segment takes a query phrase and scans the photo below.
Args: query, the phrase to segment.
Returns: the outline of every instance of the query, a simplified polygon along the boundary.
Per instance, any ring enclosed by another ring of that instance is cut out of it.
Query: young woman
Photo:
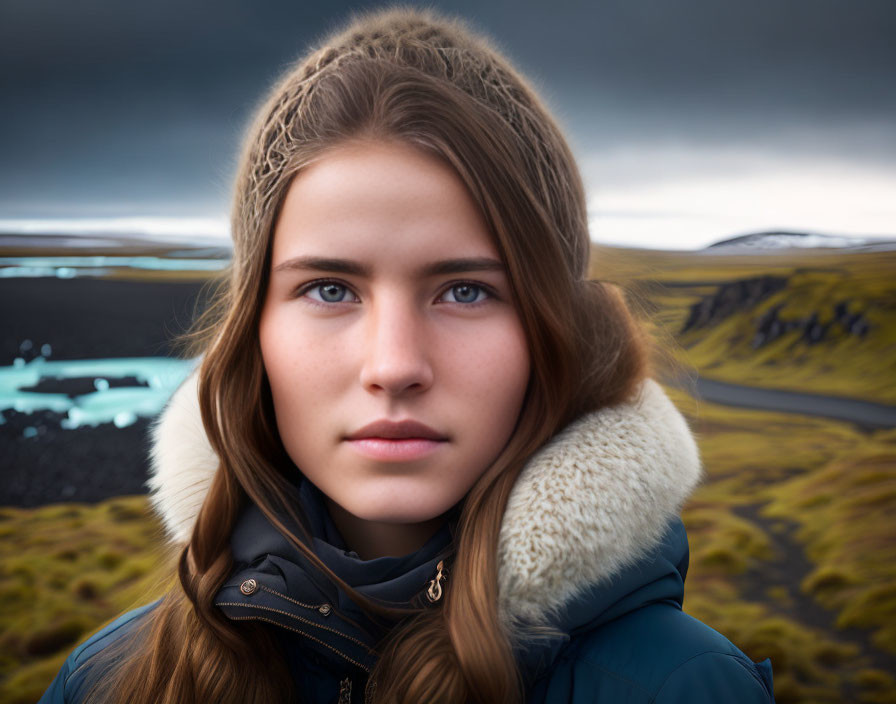
[[[584,189],[566,141],[530,86],[482,36],[431,11],[397,7],[358,16],[290,70],[274,89],[249,130],[236,183],[232,223],[234,250],[229,282],[206,332],[200,369],[176,392],[155,430],[153,500],[180,552],[177,586],[162,599],[122,616],[74,651],[45,695],[43,702],[657,702],[773,702],[770,663],[755,664],[724,637],[680,611],[689,550],[678,510],[700,478],[698,450],[684,420],[648,374],[646,342],[616,292],[587,278],[589,247]]]

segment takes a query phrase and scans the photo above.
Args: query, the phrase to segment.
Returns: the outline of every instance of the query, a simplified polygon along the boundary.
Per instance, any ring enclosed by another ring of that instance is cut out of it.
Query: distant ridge
[[[705,247],[702,251],[717,253],[775,252],[786,249],[835,248],[842,248],[854,250],[871,251],[891,250],[896,249],[896,239],[885,240],[848,236],[841,236],[812,233],[781,231],[770,231],[744,235],[719,241]]]
[[[78,255],[89,252],[99,252],[119,254],[136,253],[165,252],[171,253],[181,251],[193,257],[227,258],[231,256],[231,242],[198,237],[191,238],[187,235],[179,236],[154,237],[150,235],[134,235],[111,233],[101,233],[94,235],[42,233],[20,233],[4,232],[0,228],[0,257],[6,256],[12,251],[20,254],[27,253],[38,255],[68,253]]]

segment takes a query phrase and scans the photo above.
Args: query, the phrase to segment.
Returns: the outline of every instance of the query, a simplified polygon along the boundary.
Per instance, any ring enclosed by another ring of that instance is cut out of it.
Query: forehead
[[[449,256],[498,256],[486,220],[463,182],[451,166],[435,156],[413,146],[396,142],[354,142],[331,149],[296,176],[290,185],[274,230],[272,266],[292,257],[306,254],[351,256],[361,258],[411,262]]]

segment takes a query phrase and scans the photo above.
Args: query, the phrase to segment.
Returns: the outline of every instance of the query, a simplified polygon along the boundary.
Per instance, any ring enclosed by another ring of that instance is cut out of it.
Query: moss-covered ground
[[[151,600],[164,592],[171,556],[164,553],[161,529],[149,509],[145,496],[118,497],[95,505],[77,504],[57,504],[34,509],[0,508],[0,678],[0,703],[35,703],[60,668],[65,657],[77,643],[122,612]]]
[[[684,609],[724,633],[756,660],[772,657],[777,702],[896,702],[896,540],[892,517],[896,512],[896,429],[868,430],[847,423],[790,414],[735,409],[693,399],[680,389],[668,389],[697,434],[706,473],[704,483],[684,509],[692,552]],[[592,261],[593,277],[619,284],[680,371],[730,383],[852,398],[893,405],[896,393],[896,253],[812,250],[750,255],[645,251],[595,246]],[[757,346],[757,333],[769,316],[785,323],[776,338]],[[838,303],[841,315],[861,316],[866,328],[859,334],[850,333],[836,320]],[[739,295],[762,277],[776,281],[759,296]],[[809,341],[804,322],[812,318],[826,330],[820,339]],[[700,305],[709,320],[687,327]]]
[[[697,434],[706,473],[704,481],[683,512],[691,546],[691,562],[686,591],[685,610],[725,634],[754,659],[772,658],[778,704],[821,702],[896,702],[896,552],[892,516],[896,508],[896,430],[866,432],[839,422],[780,414],[733,409],[690,399],[679,390],[669,390]]]
[[[667,390],[687,417],[699,441],[706,479],[682,512],[692,546],[684,609],[726,635],[755,660],[772,658],[778,704],[827,702],[896,703],[896,598],[896,430],[869,431],[843,422],[780,413],[735,409],[693,399],[678,388]],[[817,252],[771,256],[696,255],[595,248],[594,275],[621,284],[634,295],[677,360],[702,375],[723,381],[836,395],[891,403],[896,399],[896,255]],[[162,553],[161,531],[143,496],[114,498],[96,505],[64,504],[26,510],[0,507],[0,703],[36,702],[73,646],[124,610],[154,599],[170,582],[172,555]],[[827,316],[833,303],[846,300],[870,322],[865,337],[835,336],[808,346],[794,330],[758,351],[750,346],[757,319],[777,304],[782,318],[794,319],[812,312]],[[681,334],[691,306],[715,293],[724,283],[768,274],[787,277],[787,287],[706,326]]]
[[[896,251],[852,252],[837,249],[794,251],[779,254],[741,255],[639,250],[594,246],[592,257],[592,275],[599,279],[624,285],[632,301],[642,307],[653,325],[676,341],[675,354],[680,363],[697,369],[705,378],[744,385],[832,395],[896,405]],[[785,286],[754,302],[738,299],[713,307],[719,317],[712,324],[693,327],[684,332],[693,306],[719,295],[720,287],[765,276],[786,280]],[[783,332],[757,347],[757,338],[764,316],[775,316]],[[813,316],[821,339],[810,342],[802,324]],[[860,322],[849,333],[840,321],[851,316]],[[837,315],[838,303],[844,314]]]
[[[840,422],[737,409],[696,401],[677,389],[667,389],[697,434],[706,473],[703,483],[683,511],[691,545],[691,564],[687,582],[685,610],[725,634],[755,660],[772,657],[778,703],[841,702],[896,702],[896,545],[891,521],[896,507],[896,431],[865,432]],[[124,610],[149,601],[163,591],[172,556],[162,554],[160,527],[149,511],[145,497],[120,497],[95,505],[61,504],[32,509],[0,508],[0,702],[34,702],[58,670],[66,654],[88,634]]]

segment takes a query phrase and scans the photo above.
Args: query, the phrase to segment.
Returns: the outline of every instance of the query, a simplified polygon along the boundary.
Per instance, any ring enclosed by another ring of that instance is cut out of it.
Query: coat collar
[[[698,448],[684,418],[654,380],[644,381],[635,400],[586,414],[564,428],[529,459],[511,493],[501,526],[498,549],[499,614],[512,635],[536,627],[568,622],[570,611],[597,588],[624,579],[667,542],[682,505],[702,478]],[[150,498],[173,543],[186,542],[218,462],[208,442],[201,422],[194,372],[174,394],[152,430]]]

